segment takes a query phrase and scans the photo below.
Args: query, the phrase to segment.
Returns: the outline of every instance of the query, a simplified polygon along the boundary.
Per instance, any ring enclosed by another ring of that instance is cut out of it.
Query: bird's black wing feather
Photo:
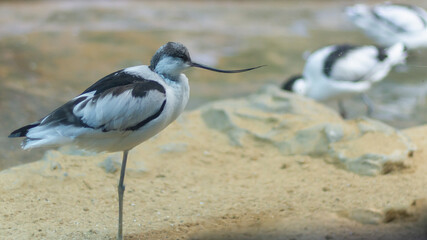
[[[127,73],[123,70],[120,70],[104,77],[85,90],[82,94],[76,97],[55,110],[51,113],[37,122],[23,127],[12,132],[9,137],[24,137],[31,128],[41,125],[69,125],[88,128],[101,129],[104,131],[121,130],[135,130],[144,125],[159,115],[164,108],[166,100],[165,96],[166,92],[163,86],[155,81],[149,80],[139,76]],[[103,114],[98,113],[103,112]]]

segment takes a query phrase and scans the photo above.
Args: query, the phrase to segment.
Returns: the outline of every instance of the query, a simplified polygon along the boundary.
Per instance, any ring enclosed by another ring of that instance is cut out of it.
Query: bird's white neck
[[[187,66],[181,61],[175,58],[169,57],[164,57],[157,63],[154,69],[154,72],[169,79],[174,81],[178,81],[183,70],[187,68],[189,66]]]

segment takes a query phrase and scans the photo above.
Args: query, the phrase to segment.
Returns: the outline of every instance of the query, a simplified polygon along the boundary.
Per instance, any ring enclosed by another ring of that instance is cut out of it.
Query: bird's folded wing
[[[122,131],[131,130],[135,130],[159,116],[163,110],[166,100],[166,95],[165,90],[162,85],[154,81],[148,80],[111,88],[99,94],[95,94],[95,91],[82,94],[75,99],[78,103],[74,105],[72,113],[80,119],[82,123],[92,128],[101,129],[105,132],[117,130]],[[78,99],[83,97],[83,100]]]
[[[360,47],[351,51],[341,58],[335,62],[330,73],[330,78],[336,80],[340,81],[357,82],[362,80],[374,70],[381,61],[378,57],[378,48],[371,46],[367,46],[363,47]]]
[[[407,5],[401,5],[385,4],[374,7],[372,12],[377,19],[382,22],[394,31],[399,32],[414,32],[421,31],[426,29],[427,20],[426,16],[425,11],[419,8]]]
[[[136,130],[159,116],[163,110],[166,100],[166,92],[163,86],[155,81],[145,80],[142,80],[124,85],[115,85],[101,91],[94,89],[91,91],[86,91],[60,107],[36,123],[41,126],[72,126],[82,128],[100,129],[105,132],[117,130],[119,131]]]

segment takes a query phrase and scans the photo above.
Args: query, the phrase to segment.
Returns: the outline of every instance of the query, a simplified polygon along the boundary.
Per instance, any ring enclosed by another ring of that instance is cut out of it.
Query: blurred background
[[[169,41],[181,42],[188,48],[193,59],[202,63],[224,69],[237,69],[265,64],[269,66],[248,73],[227,75],[196,69],[185,72],[190,80],[191,96],[187,110],[194,109],[209,101],[248,95],[266,84],[279,85],[291,75],[302,72],[305,61],[302,56],[326,45],[342,43],[363,44],[375,44],[348,20],[343,11],[346,6],[358,3],[379,3],[383,1],[306,0],[270,1],[235,1],[28,1],[0,1],[0,170],[16,165],[41,159],[44,150],[20,151],[20,140],[6,138],[11,131],[37,120],[82,92],[93,83],[107,74],[126,67],[149,63],[151,57],[160,46]],[[412,52],[406,67],[391,73],[368,93],[377,108],[372,117],[398,128],[405,128],[427,123],[427,49]],[[365,116],[365,108],[359,96],[345,102],[350,118]],[[427,1],[423,0],[399,2],[417,5],[427,10]],[[335,103],[330,103],[331,108],[336,108]]]

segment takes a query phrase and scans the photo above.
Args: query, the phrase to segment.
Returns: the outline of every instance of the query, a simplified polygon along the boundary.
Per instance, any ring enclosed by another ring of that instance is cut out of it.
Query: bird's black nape
[[[150,68],[153,72],[159,62],[162,58],[163,57],[168,56],[182,59],[184,63],[185,62],[191,62],[191,58],[187,48],[182,44],[181,43],[173,42],[169,42],[159,48],[154,55],[151,60],[149,68]]]
[[[294,75],[289,78],[282,84],[281,89],[292,92],[292,88],[295,82],[299,79],[303,78],[304,77],[300,74],[295,74],[297,75]]]
[[[245,69],[231,70],[224,70],[211,67],[197,63],[193,62],[191,64],[192,67],[196,67],[209,70],[212,71],[224,73],[237,73],[249,71],[266,66],[267,65],[256,66],[258,67],[253,67]]]

